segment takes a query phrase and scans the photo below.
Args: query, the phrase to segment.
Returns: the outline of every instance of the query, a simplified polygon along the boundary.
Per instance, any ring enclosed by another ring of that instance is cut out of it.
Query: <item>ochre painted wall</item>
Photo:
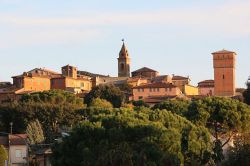
[[[179,88],[177,87],[173,88],[150,88],[152,89],[148,88],[138,89],[133,89],[133,100],[138,101],[136,100],[144,99],[150,96],[177,96],[181,94],[181,92]]]
[[[184,94],[187,95],[199,95],[199,89],[196,87],[195,87],[188,85],[184,85]]]

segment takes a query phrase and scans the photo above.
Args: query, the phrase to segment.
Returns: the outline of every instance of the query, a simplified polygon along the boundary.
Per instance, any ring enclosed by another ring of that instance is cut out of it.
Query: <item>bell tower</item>
[[[212,53],[213,57],[214,73],[215,88],[214,91],[215,96],[234,96],[235,94],[235,65],[236,53],[231,51],[223,50],[221,51],[220,51]]]
[[[119,54],[118,63],[118,77],[130,77],[130,59],[129,54],[124,42],[124,38],[122,41],[123,41],[123,44]]]

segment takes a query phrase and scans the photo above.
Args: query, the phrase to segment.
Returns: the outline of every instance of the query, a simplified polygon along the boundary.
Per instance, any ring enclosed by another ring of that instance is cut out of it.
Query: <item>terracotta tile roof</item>
[[[157,82],[158,83],[154,83],[142,85],[134,87],[133,89],[144,88],[176,88],[176,86],[173,86],[175,85],[169,83],[165,83]]]
[[[202,83],[214,83],[214,80],[205,80],[200,82],[197,84]]]
[[[34,69],[33,69],[27,72],[24,72],[24,73],[20,75],[14,76],[11,78],[23,77],[27,76],[29,77],[33,76],[36,77],[34,76],[43,77],[49,77],[53,75],[57,75],[61,74],[44,68],[36,68]]]
[[[4,88],[12,86],[13,85],[9,82],[0,82],[0,88]]]
[[[92,77],[109,77],[109,76],[98,74],[93,73],[85,71],[77,71],[78,76],[79,75],[82,75]]]
[[[50,75],[57,74],[61,74],[59,73],[45,68],[36,68],[28,72],[29,73],[36,71],[43,71],[49,73]]]
[[[176,75],[173,75],[172,80],[185,80],[189,79],[189,77],[185,77]]]
[[[223,54],[230,53],[234,53],[237,54],[235,52],[231,51],[229,51],[224,49],[222,50],[211,53],[214,54]]]
[[[10,133],[9,137],[9,141],[10,145],[26,145],[27,138],[27,134],[19,134],[11,135]]]
[[[214,87],[214,80],[206,80],[202,81],[198,83],[198,87]]]
[[[147,67],[142,67],[144,68],[141,68],[137,70],[132,72],[132,73],[139,72],[158,72],[154,70]]]

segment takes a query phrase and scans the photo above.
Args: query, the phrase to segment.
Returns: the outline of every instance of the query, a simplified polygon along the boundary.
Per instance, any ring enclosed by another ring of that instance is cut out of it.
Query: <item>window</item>
[[[143,96],[139,96],[140,101],[142,98],[143,100]]]
[[[15,152],[16,158],[21,158],[22,156],[22,151],[18,149],[17,148]]]
[[[159,88],[157,88],[157,92],[159,92]]]
[[[152,92],[152,88],[150,88],[150,92]]]
[[[223,79],[225,79],[225,75],[223,73]]]
[[[170,93],[172,90],[172,88],[169,88]]]
[[[81,82],[80,87],[84,87],[84,83],[82,83]]]

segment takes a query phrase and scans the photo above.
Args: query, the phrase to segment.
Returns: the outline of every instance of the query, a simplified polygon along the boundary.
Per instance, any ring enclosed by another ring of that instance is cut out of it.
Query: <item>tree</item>
[[[142,100],[137,100],[139,101],[133,101],[132,104],[137,107],[145,107],[149,108],[150,106],[150,105],[146,103]]]
[[[26,133],[28,136],[29,143],[32,145],[34,144],[38,144],[43,143],[45,139],[44,136],[43,130],[41,125],[39,121],[37,120],[34,121],[28,124],[26,131]]]
[[[201,100],[194,101],[190,104],[189,109],[186,115],[187,118],[197,125],[202,125],[207,127],[215,139],[214,144],[214,152],[215,150],[214,158],[217,164],[223,160],[222,149],[235,135],[244,131],[249,128],[250,116],[250,108],[246,104],[242,103],[237,100],[230,99],[230,98],[209,97]]]
[[[104,166],[115,165],[127,166],[134,165],[174,165],[204,165],[209,162],[211,151],[212,153],[212,148],[208,131],[203,127],[197,127],[187,120],[179,116],[165,110],[155,110],[153,111],[148,109],[139,111],[132,111],[125,109],[114,109],[110,111],[99,109],[97,114],[91,111],[86,113],[89,117],[89,121],[84,122],[73,130],[69,137],[65,138],[62,143],[56,144],[53,148],[52,164],[56,166],[62,165],[67,166],[72,165],[76,166],[85,165],[100,165]]]
[[[185,117],[185,116],[188,111],[188,110],[190,103],[188,100],[178,99],[174,100],[167,100],[161,103],[157,104],[152,108],[154,109],[158,109],[162,110],[165,109],[172,112],[173,113],[175,113],[181,116]]]
[[[250,82],[247,82],[247,89],[243,92],[244,102],[249,105],[250,105]]]
[[[47,143],[51,143],[57,135],[59,127],[66,126],[71,127],[83,120],[78,111],[86,107],[83,105],[83,100],[77,97],[73,94],[65,91],[56,90],[41,92],[22,96],[21,101],[0,106],[0,121],[4,123],[0,127],[4,131],[9,132],[9,126],[10,122],[14,122],[13,129],[13,133],[21,133],[25,132],[27,127],[29,123],[34,121],[37,119],[41,124],[44,130],[44,133]]]
[[[115,87],[112,85],[100,85],[96,87],[95,87],[86,95],[84,99],[85,103],[89,106],[93,99],[97,98],[104,99],[112,103],[113,107],[118,108],[120,108],[125,99],[125,95],[124,94],[119,88]]]
[[[102,108],[105,109],[109,108],[113,108],[113,105],[111,103],[104,99],[96,98],[97,99],[93,99],[90,104],[90,107]]]
[[[0,165],[4,166],[5,165],[5,161],[8,160],[8,155],[3,145],[0,145]]]

